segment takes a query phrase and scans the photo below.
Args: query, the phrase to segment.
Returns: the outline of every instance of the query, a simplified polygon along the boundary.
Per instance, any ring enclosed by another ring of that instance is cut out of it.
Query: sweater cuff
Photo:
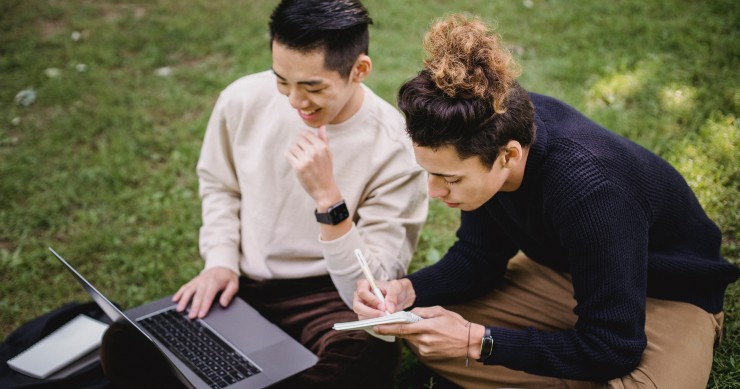
[[[493,340],[493,352],[491,356],[482,361],[485,365],[503,365],[508,367],[513,366],[522,366],[523,361],[526,363],[531,356],[527,347],[529,337],[527,330],[515,330],[496,327],[491,327],[491,333]]]
[[[240,275],[239,264],[239,253],[232,248],[227,246],[219,246],[211,249],[204,255],[205,259],[205,264],[204,271],[208,270],[215,267],[224,267],[234,272],[235,274]]]
[[[416,298],[412,306],[407,309],[411,309],[417,307],[426,307],[434,305],[434,301],[427,301],[428,296],[423,293],[423,291],[432,291],[437,290],[437,288],[435,280],[428,277],[422,277],[423,268],[418,271],[407,275],[405,278],[409,279],[416,294]]]
[[[354,223],[352,223],[351,229],[341,237],[330,241],[321,240],[319,235],[319,241],[323,248],[325,258],[326,260],[327,270],[331,273],[339,275],[345,275],[353,272],[358,269],[357,263],[355,257],[345,255],[348,253],[352,253],[355,249],[364,247],[364,244]],[[341,262],[337,263],[336,258],[342,258]]]

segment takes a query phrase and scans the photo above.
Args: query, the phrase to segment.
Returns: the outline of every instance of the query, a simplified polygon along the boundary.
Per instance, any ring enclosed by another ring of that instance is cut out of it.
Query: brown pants
[[[250,304],[269,320],[281,328],[317,355],[319,360],[315,366],[277,385],[273,388],[392,388],[395,376],[400,365],[400,342],[391,343],[380,340],[363,331],[336,331],[332,329],[333,323],[357,320],[357,315],[347,307],[341,299],[329,276],[296,280],[277,280],[255,281],[242,277],[240,283],[239,296]]]
[[[645,329],[648,343],[639,366],[629,375],[603,383],[569,380],[533,375],[503,367],[471,362],[470,367],[466,368],[464,358],[437,360],[427,360],[419,357],[424,363],[451,381],[465,388],[615,388],[705,388],[710,375],[713,357],[713,346],[720,336],[722,326],[723,314],[711,315],[693,304],[648,298]],[[531,260],[521,253],[510,260],[505,282],[501,287],[480,298],[468,303],[446,307],[474,323],[511,328],[522,328],[533,327],[546,331],[564,330],[574,327],[577,317],[573,312],[576,302],[573,297],[573,288],[570,276],[556,272]]]

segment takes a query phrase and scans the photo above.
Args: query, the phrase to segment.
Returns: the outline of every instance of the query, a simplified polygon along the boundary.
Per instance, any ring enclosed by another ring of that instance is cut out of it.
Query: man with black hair
[[[172,296],[181,312],[189,307],[189,318],[205,318],[215,300],[226,307],[236,294],[320,357],[318,364],[280,384],[289,387],[304,388],[391,387],[401,354],[399,344],[385,342],[361,331],[332,331],[333,323],[357,319],[350,307],[355,286],[362,273],[353,253],[356,248],[362,250],[376,278],[388,280],[405,275],[427,213],[425,176],[414,160],[412,147],[399,112],[362,83],[372,70],[372,61],[368,55],[370,18],[364,6],[356,0],[281,1],[269,19],[273,70],[245,76],[230,84],[220,95],[209,120],[197,167],[203,222],[200,232],[200,250],[206,268]]]

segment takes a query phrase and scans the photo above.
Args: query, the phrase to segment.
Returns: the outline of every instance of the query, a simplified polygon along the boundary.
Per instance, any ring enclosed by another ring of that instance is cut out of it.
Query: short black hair
[[[348,77],[358,56],[369,52],[369,36],[368,27],[372,22],[367,10],[359,0],[283,0],[274,10],[270,18],[269,26],[270,32],[270,45],[274,40],[293,50],[305,53],[321,50],[325,56],[325,69],[337,71],[344,79]]]

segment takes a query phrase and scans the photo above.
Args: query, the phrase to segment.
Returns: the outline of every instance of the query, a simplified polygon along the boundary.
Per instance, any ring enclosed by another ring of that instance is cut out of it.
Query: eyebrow
[[[312,86],[324,84],[322,80],[307,80],[305,81],[298,81],[297,84],[304,85]],[[288,81],[287,80],[286,78],[282,76],[273,69],[272,68],[273,73],[279,78],[284,81]]]

